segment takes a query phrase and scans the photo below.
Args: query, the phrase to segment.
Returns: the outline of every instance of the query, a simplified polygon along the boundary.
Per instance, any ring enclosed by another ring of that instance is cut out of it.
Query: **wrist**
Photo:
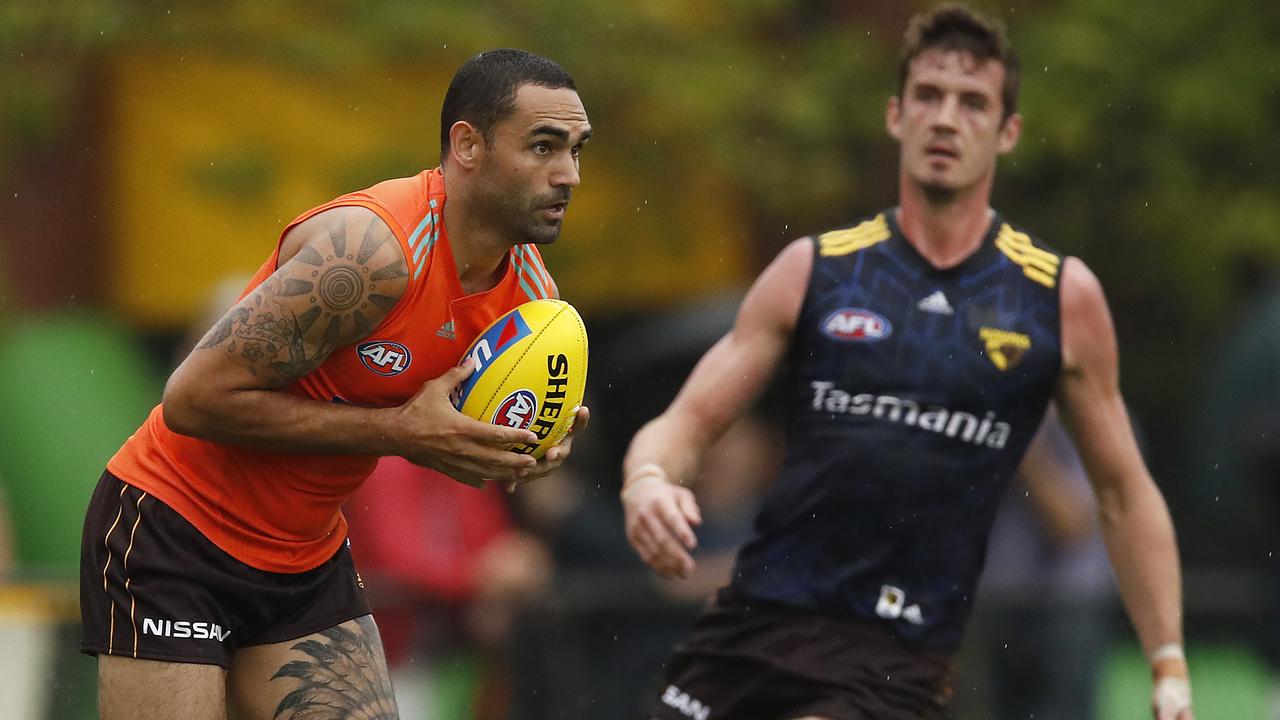
[[[1183,647],[1180,643],[1167,643],[1159,647],[1151,653],[1148,659],[1153,678],[1170,677],[1178,677],[1185,678],[1189,675]]]
[[[659,465],[655,463],[648,463],[639,466],[626,475],[619,495],[625,498],[629,490],[644,485],[655,483],[668,483],[669,479],[665,470]]]

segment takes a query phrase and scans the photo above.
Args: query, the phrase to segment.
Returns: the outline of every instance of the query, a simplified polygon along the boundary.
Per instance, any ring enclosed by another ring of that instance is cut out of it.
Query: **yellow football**
[[[536,444],[510,446],[512,450],[539,458],[551,447],[560,442],[571,428],[584,396],[587,370],[588,346],[585,325],[575,308],[562,300],[542,299],[524,303],[495,320],[474,340],[461,359],[474,358],[476,369],[460,386],[454,397],[454,407],[469,417],[495,424],[532,430],[539,438]]]

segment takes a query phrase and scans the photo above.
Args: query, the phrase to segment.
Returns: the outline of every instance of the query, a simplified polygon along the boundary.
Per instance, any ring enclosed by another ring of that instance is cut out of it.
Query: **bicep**
[[[710,437],[716,437],[757,398],[772,377],[787,351],[803,301],[812,262],[812,243],[803,239],[790,244],[760,276],[745,297],[732,329],[707,352],[697,365],[669,410],[674,416],[689,419],[689,426],[708,429]]]
[[[404,292],[410,275],[402,248],[384,221],[368,209],[343,207],[321,213],[295,227],[286,238],[279,268],[231,308],[203,338],[178,371],[198,371],[198,377],[241,388],[275,388],[284,386],[318,367],[336,349],[367,337],[388,314]]]
[[[1141,457],[1120,390],[1118,352],[1113,324],[1100,283],[1082,262],[1070,257],[1064,270],[1062,312],[1063,371],[1058,390],[1058,407],[1089,475],[1101,498],[1102,491],[1124,481],[1147,475],[1145,465]]]

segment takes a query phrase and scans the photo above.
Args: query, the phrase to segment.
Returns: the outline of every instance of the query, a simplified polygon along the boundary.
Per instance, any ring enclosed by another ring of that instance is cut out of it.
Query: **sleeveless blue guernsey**
[[[740,551],[731,585],[735,594],[748,602],[773,602],[826,615],[884,622],[893,634],[913,647],[944,652],[957,648],[981,567],[997,502],[1037,428],[1055,386],[1061,363],[1058,278],[1062,257],[995,215],[980,248],[956,267],[936,270],[907,242],[889,209],[869,220],[815,237],[813,268],[790,350],[786,385],[788,453],[778,479],[763,503],[750,540]]]

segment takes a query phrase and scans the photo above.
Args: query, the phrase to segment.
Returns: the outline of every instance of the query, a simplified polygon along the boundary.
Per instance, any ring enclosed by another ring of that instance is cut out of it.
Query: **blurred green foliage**
[[[632,171],[660,177],[671,153],[690,155],[732,177],[756,215],[766,247],[893,200],[897,162],[881,123],[885,98],[894,91],[894,64],[901,28],[911,8],[888,2],[848,4],[822,0],[721,0],[717,2],[542,0],[459,3],[412,0],[296,2],[238,0],[167,3],[58,0],[47,3],[7,3],[0,11],[0,42],[12,59],[0,68],[0,158],[52,138],[65,121],[79,79],[114,51],[132,44],[224,48],[322,75],[449,52],[459,61],[479,50],[504,45],[525,47],[559,59],[578,79],[603,142],[624,147]],[[975,3],[1007,20],[1024,60],[1024,143],[1007,161],[997,199],[1015,216],[1066,250],[1079,252],[1103,267],[1132,268],[1134,285],[1175,283],[1198,301],[1188,311],[1207,318],[1226,300],[1221,283],[1205,282],[1204,271],[1236,247],[1278,249],[1280,148],[1274,129],[1280,120],[1280,6],[1270,0],[1191,0],[1175,4],[1120,4],[1098,0],[1045,3]]]
[[[104,462],[140,424],[159,393],[152,370],[135,346],[127,330],[97,314],[68,312],[13,323],[0,334],[0,396],[6,400],[0,416],[0,483],[8,500],[19,568],[25,571],[73,575],[80,559],[79,530],[93,485],[91,480],[101,474]]]

